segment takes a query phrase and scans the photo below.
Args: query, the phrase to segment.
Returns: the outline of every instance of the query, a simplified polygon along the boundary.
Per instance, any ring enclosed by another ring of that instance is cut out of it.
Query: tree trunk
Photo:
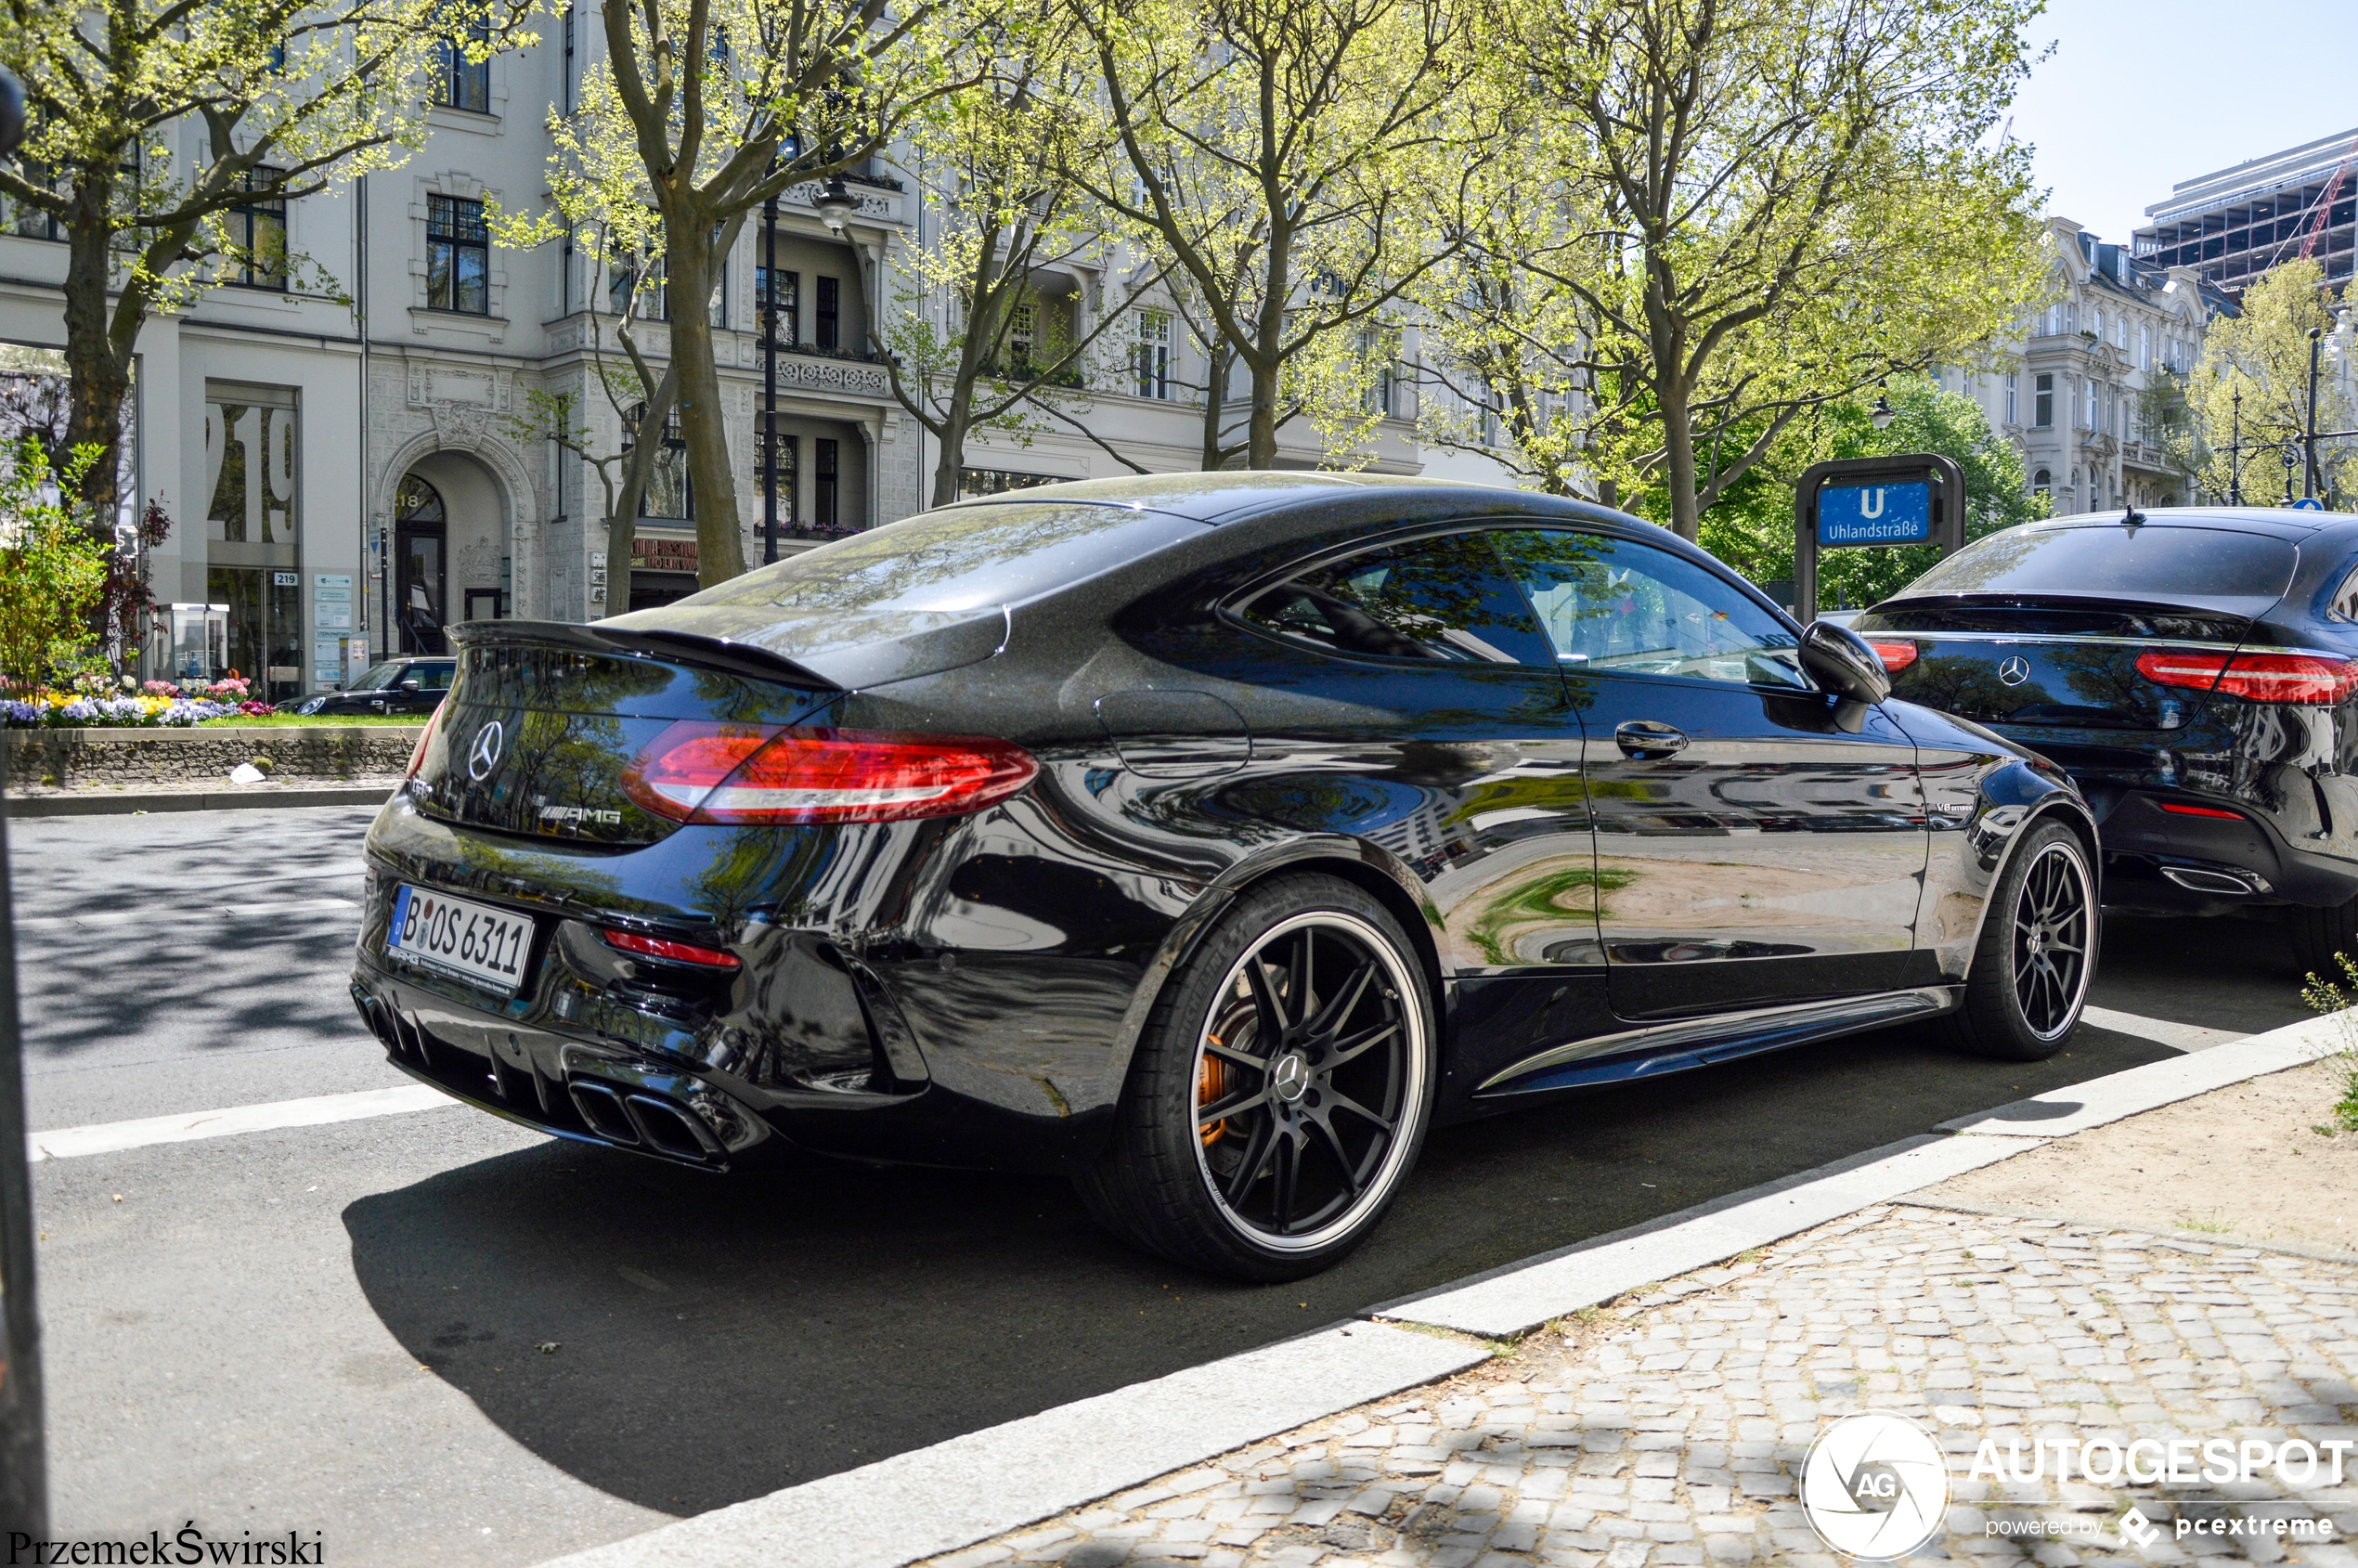
[[[699,586],[708,588],[742,575],[745,569],[737,496],[725,433],[725,410],[717,373],[708,312],[714,272],[709,222],[695,217],[674,223],[667,213],[667,280],[671,369],[676,372],[698,543]],[[660,440],[659,423],[641,438]]]
[[[675,367],[667,366],[664,376],[648,397],[629,452],[623,462],[623,481],[610,507],[607,530],[608,615],[621,615],[628,612],[637,520],[643,509],[643,499],[654,459],[662,449],[661,433],[676,396],[677,374]]]
[[[939,454],[935,475],[931,505],[935,507],[946,506],[956,500],[964,466],[963,456],[964,442],[969,429],[973,403],[971,379],[962,378],[955,387],[939,429]]]
[[[1699,510],[1697,504],[1696,465],[1688,388],[1668,378],[1656,383],[1660,414],[1664,423],[1666,457],[1666,481],[1671,511],[1671,527],[1678,536],[1691,542],[1699,540]]]
[[[1206,358],[1207,375],[1203,425],[1201,469],[1206,472],[1217,471],[1224,460],[1223,436],[1224,414],[1233,353],[1216,343],[1209,348]]]
[[[1251,395],[1247,467],[1257,471],[1276,468],[1277,450],[1276,416],[1280,369],[1275,362],[1251,364]]]
[[[74,222],[69,229],[69,267],[64,288],[70,402],[64,449],[51,456],[61,477],[76,447],[99,447],[98,458],[84,473],[77,488],[86,522],[111,534],[121,461],[122,417],[129,388],[129,360],[118,356],[113,343],[109,310],[110,232],[105,226]],[[137,303],[127,294],[117,308],[135,311]],[[210,496],[201,499],[209,508]]]

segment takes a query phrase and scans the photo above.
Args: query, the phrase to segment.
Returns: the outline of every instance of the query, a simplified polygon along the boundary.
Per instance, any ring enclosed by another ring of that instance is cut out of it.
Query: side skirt
[[[1476,1089],[1476,1098],[1493,1100],[1527,1094],[1659,1075],[1949,1012],[1960,1004],[1961,986],[1932,986],[1875,994],[1784,1005],[1650,1026],[1555,1046],[1500,1070]]]

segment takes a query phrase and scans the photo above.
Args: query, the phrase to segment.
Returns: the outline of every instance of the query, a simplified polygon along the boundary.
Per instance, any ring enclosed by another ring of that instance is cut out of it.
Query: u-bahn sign
[[[1948,456],[1920,454],[1821,462],[1808,469],[1796,486],[1794,588],[1795,616],[1806,624],[1817,615],[1818,555],[1821,550],[1938,544],[1944,555],[1963,546],[1966,491],[1962,468]]]

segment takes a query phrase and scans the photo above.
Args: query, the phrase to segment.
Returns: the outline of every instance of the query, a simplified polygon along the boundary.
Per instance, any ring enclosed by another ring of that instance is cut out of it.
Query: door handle
[[[1614,732],[1614,742],[1626,755],[1633,759],[1645,760],[1667,758],[1684,749],[1689,743],[1686,735],[1672,726],[1652,720],[1631,720],[1619,725]]]

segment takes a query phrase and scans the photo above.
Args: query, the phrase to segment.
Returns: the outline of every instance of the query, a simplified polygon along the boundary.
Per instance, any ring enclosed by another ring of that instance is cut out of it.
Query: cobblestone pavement
[[[2358,1268],[2244,1247],[2172,1240],[2100,1226],[1886,1204],[1554,1326],[1485,1365],[1435,1385],[1323,1420],[1089,1508],[934,1561],[933,1568],[1018,1562],[1095,1568],[1119,1563],[1499,1568],[1838,1562],[1803,1519],[1794,1486],[1807,1450],[1829,1419],[1870,1407],[1900,1412],[1937,1428],[1953,1472],[1948,1532],[1918,1554],[2004,1562],[2184,1562],[2204,1556],[2358,1568],[2358,1459],[2292,1497],[2267,1484],[2130,1488],[1967,1479],[1981,1441],[2045,1438],[2358,1439]],[[2173,1515],[2331,1519],[2337,1530],[2326,1544],[2176,1534]],[[2113,1526],[2133,1501],[2162,1531],[2142,1554],[2124,1546]],[[1990,1532],[2035,1525],[2082,1533],[2030,1539]]]

